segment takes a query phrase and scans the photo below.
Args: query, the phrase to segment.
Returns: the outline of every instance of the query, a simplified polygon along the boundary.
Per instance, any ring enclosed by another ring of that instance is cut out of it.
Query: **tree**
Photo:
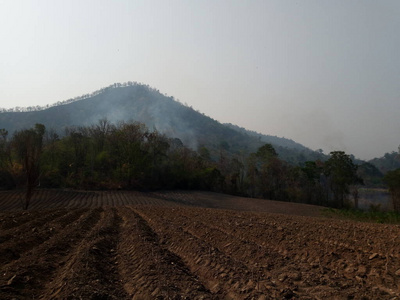
[[[277,152],[276,151],[272,145],[267,143],[259,148],[256,153],[256,155],[263,163],[267,163],[278,156]]]
[[[388,171],[384,177],[384,181],[388,184],[392,200],[393,208],[396,212],[400,212],[400,168],[392,171]]]
[[[313,204],[322,205],[326,204],[324,193],[323,185],[321,183],[321,175],[323,172],[323,162],[318,160],[316,161],[309,161],[305,162],[302,168],[300,173],[297,177],[300,182],[302,191],[304,196],[304,200],[302,202]]]
[[[8,140],[8,133],[9,132],[4,129],[0,129],[0,189],[8,189],[12,188],[16,185],[15,184],[10,172],[12,164],[11,157],[10,144]]]
[[[62,163],[68,156],[65,155],[65,149],[62,147],[63,145],[59,136],[53,129],[47,130],[43,138],[43,151],[41,155],[41,176],[40,180],[41,186],[44,186],[54,188],[58,188],[64,186],[65,181],[63,175],[67,173],[64,166],[64,170],[61,169]]]
[[[252,153],[248,156],[247,161],[247,162],[246,183],[248,187],[248,189],[247,194],[251,197],[256,197],[257,195],[257,181],[259,173],[257,166],[257,159],[256,154]]]
[[[334,206],[341,208],[345,207],[345,200],[347,199],[347,195],[350,193],[349,189],[350,185],[357,183],[359,179],[357,175],[357,167],[352,161],[350,156],[346,154],[342,151],[334,151],[330,153],[330,157],[325,164],[325,173],[328,177],[330,188],[333,194]]]
[[[148,184],[151,186],[157,186],[160,182],[162,178],[165,173],[164,171],[166,167],[167,156],[167,152],[170,146],[166,137],[156,131],[147,134],[146,141],[144,148],[146,159],[146,163],[147,167],[144,168],[144,172],[147,173]]]
[[[112,155],[116,158],[116,162],[120,180],[124,181],[124,186],[131,188],[140,186],[141,184],[140,180],[147,165],[147,160],[148,158],[145,154],[143,144],[149,133],[145,125],[137,122],[133,122],[129,123],[121,123],[116,129],[112,137],[112,145],[113,143]]]
[[[63,140],[64,145],[63,158],[61,162],[60,167],[63,171],[67,184],[72,186],[85,184],[90,180],[92,176],[89,172],[90,168],[86,167],[92,163],[92,161],[88,161],[87,158],[93,152],[89,142],[89,136],[87,128],[83,127],[77,128],[66,128],[66,136]]]
[[[232,192],[235,194],[244,194],[245,192],[245,176],[246,174],[244,156],[241,154],[232,158],[230,162],[231,168],[230,177],[230,181],[232,188]]]
[[[8,131],[7,131],[4,129],[0,129],[0,168],[1,170],[5,170],[9,162],[9,150],[7,138],[8,136]]]
[[[362,163],[358,167],[357,173],[360,178],[363,178],[364,184],[368,186],[374,186],[378,187],[382,186],[382,182],[383,176],[382,172],[375,166],[373,164],[366,162]]]
[[[40,172],[40,158],[42,153],[43,139],[45,131],[45,126],[41,124],[37,124],[32,128],[15,132],[13,137],[12,144],[16,157],[21,166],[20,172],[22,171],[18,176],[22,181],[26,188],[25,199],[22,204],[24,210],[28,209],[35,187],[39,184]],[[18,168],[14,169],[18,171]]]
[[[281,185],[283,177],[282,175],[283,167],[282,162],[278,159],[278,155],[274,148],[271,144],[265,144],[259,148],[255,154],[256,159],[257,157],[258,179],[257,181],[258,185],[258,190],[262,197],[265,198],[278,200],[279,196],[281,193]]]
[[[97,124],[91,126],[89,129],[90,136],[94,139],[96,150],[99,153],[104,150],[106,140],[110,134],[114,131],[115,131],[115,126],[111,124],[112,123],[105,118],[99,120]]]

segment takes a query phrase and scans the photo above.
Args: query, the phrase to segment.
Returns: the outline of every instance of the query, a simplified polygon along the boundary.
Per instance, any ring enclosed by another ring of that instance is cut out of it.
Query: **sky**
[[[365,160],[383,156],[387,152],[397,151],[400,141],[400,1],[315,0],[263,0],[259,1],[179,0],[114,0],[50,0],[46,1],[0,0],[0,107],[9,108],[51,104],[88,93],[117,82],[135,81],[147,84],[223,123],[231,123],[262,133],[292,139],[314,150],[323,149],[325,154],[337,149]]]

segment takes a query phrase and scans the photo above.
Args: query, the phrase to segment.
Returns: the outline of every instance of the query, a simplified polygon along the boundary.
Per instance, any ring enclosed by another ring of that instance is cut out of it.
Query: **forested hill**
[[[225,125],[235,130],[240,132],[257,138],[263,142],[266,143],[270,143],[275,145],[276,146],[289,148],[294,149],[301,151],[313,151],[303,145],[296,142],[292,140],[287,138],[268,135],[267,135],[246,129],[233,124],[227,123],[223,125]]]
[[[130,82],[126,84],[116,84],[84,96],[58,103],[53,106],[43,108],[35,107],[24,109],[15,109],[11,111],[4,110],[0,114],[0,128],[5,128],[11,135],[14,131],[31,127],[36,123],[44,124],[46,128],[55,130],[59,135],[63,135],[67,127],[76,126],[86,126],[97,123],[101,119],[105,118],[114,124],[123,121],[137,121],[145,124],[151,130],[155,129],[173,138],[178,138],[186,145],[196,150],[203,146],[207,147],[213,155],[218,155],[222,149],[229,153],[238,153],[242,151],[246,153],[255,152],[262,144],[271,143],[275,148],[281,158],[295,164],[309,160],[314,160],[321,157],[321,153],[315,152],[299,144],[287,139],[276,137],[260,135],[230,124],[223,124],[191,108],[184,105],[170,97],[163,95],[159,91],[148,86]]]

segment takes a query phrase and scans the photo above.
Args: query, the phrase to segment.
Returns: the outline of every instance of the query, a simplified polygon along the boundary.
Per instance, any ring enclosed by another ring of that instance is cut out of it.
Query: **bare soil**
[[[120,191],[100,192],[41,190],[33,198],[31,209],[27,211],[20,210],[21,192],[0,192],[0,299],[400,299],[400,226],[373,224],[323,218],[320,207],[308,205],[242,198],[212,193],[179,191],[150,193]]]

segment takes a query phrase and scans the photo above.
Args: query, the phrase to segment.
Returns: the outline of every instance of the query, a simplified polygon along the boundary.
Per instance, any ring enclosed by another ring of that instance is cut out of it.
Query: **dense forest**
[[[27,208],[34,189],[39,187],[85,189],[134,189],[143,190],[166,189],[198,189],[229,193],[244,196],[314,204],[336,207],[357,206],[357,187],[366,182],[370,185],[383,176],[373,165],[366,163],[359,165],[354,164],[350,156],[340,151],[332,152],[327,160],[308,161],[301,166],[295,166],[280,158],[273,146],[267,143],[250,154],[244,152],[236,154],[229,153],[222,145],[216,158],[211,155],[209,149],[203,146],[196,151],[184,145],[180,139],[167,137],[156,130],[149,130],[144,124],[137,122],[120,122],[115,124],[103,118],[91,126],[68,127],[62,137],[52,130],[47,130],[43,124],[37,124],[31,128],[16,131],[10,137],[6,129],[1,129],[0,154],[0,179],[2,189],[25,188],[27,192],[25,204]]]

